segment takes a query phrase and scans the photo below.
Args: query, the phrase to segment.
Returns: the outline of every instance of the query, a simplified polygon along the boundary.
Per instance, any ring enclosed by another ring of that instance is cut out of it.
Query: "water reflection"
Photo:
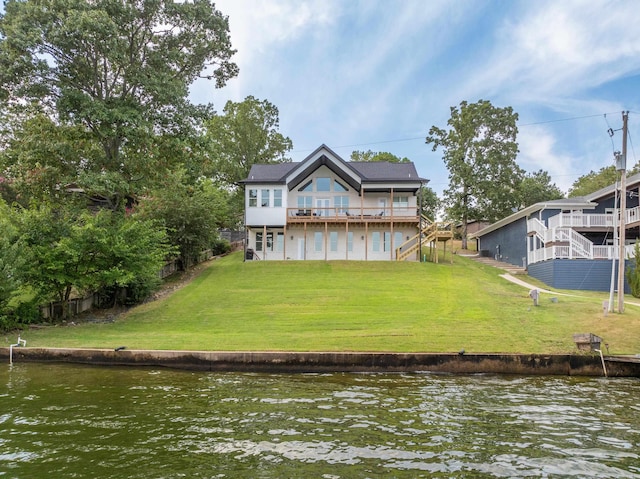
[[[172,477],[211,478],[258,477],[262,478],[475,477],[548,477],[640,478],[640,415],[637,400],[640,383],[637,379],[546,377],[455,376],[420,374],[320,374],[314,375],[208,374],[166,370],[108,369],[58,365],[14,364],[13,368],[0,368],[0,477],[27,477],[158,478]]]

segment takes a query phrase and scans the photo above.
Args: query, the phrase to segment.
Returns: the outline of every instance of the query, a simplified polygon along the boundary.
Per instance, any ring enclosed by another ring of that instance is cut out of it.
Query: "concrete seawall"
[[[66,348],[34,348],[18,347],[13,349],[13,362],[59,362],[111,366],[149,366],[202,371],[227,371],[280,373],[303,372],[426,372],[467,374],[480,373],[542,375],[603,376],[602,362],[599,356],[566,354],[550,355],[528,354],[476,354],[436,353],[348,352],[236,352],[145,350],[82,349]],[[640,377],[640,363],[623,358],[619,360],[613,357],[606,360],[608,376],[629,377]],[[9,348],[0,348],[0,357],[9,362]]]

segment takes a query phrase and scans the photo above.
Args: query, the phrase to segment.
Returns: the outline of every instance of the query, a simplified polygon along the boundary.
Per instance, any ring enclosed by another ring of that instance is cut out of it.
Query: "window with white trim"
[[[326,192],[330,191],[330,189],[331,183],[330,178],[320,177],[316,179],[316,191],[321,192]]]
[[[343,214],[348,212],[349,204],[349,196],[335,196],[334,199],[334,207],[335,207],[338,214],[342,213]]]
[[[372,248],[373,252],[379,252],[380,250],[380,232],[374,232],[376,231],[372,232]]]
[[[330,251],[333,252],[337,252],[338,250],[338,232],[336,231],[332,231],[329,233]]]
[[[315,232],[314,237],[314,246],[315,252],[322,252],[323,250],[323,233],[321,232]]]
[[[257,207],[257,198],[258,194],[257,189],[250,189],[249,192],[249,207]]]
[[[270,191],[271,190],[266,189],[262,189],[261,192],[261,206],[264,207],[269,207]]]
[[[409,197],[407,196],[394,196],[393,199],[393,206],[396,207],[408,207],[409,205]]]
[[[274,189],[274,195],[273,206],[276,207],[282,207],[282,189]]]

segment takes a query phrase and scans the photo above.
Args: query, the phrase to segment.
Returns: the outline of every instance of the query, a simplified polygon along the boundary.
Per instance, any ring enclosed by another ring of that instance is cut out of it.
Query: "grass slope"
[[[640,353],[640,308],[629,305],[625,314],[603,317],[601,306],[605,294],[586,294],[574,297],[558,296],[558,303],[550,301],[551,295],[543,294],[539,307],[533,307],[527,289],[510,283],[499,277],[501,271],[455,256],[455,263],[375,262],[270,262],[258,261],[243,263],[241,254],[234,254],[211,263],[188,285],[169,296],[133,309],[113,323],[50,327],[24,333],[29,346],[109,348],[124,345],[131,349],[343,351],[445,352],[449,351],[486,352],[555,353],[574,351],[573,332],[592,332],[606,339],[612,354]]]

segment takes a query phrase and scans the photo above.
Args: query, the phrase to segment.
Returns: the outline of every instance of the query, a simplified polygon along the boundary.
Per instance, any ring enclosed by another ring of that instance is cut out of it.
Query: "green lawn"
[[[634,354],[640,352],[640,307],[629,305],[624,315],[611,314],[605,318],[600,307],[605,294],[574,293],[579,297],[557,296],[553,303],[549,294],[542,294],[540,306],[534,308],[526,290],[499,277],[501,271],[456,255],[454,263],[378,262],[274,262],[256,261],[243,263],[241,254],[237,253],[209,263],[191,283],[169,296],[133,309],[110,324],[82,324],[74,326],[55,326],[23,332],[29,346],[110,348],[123,345],[130,349],[352,351],[443,352],[464,350],[470,352],[562,353],[574,351],[573,332],[592,332],[603,337],[609,345],[611,354]]]

